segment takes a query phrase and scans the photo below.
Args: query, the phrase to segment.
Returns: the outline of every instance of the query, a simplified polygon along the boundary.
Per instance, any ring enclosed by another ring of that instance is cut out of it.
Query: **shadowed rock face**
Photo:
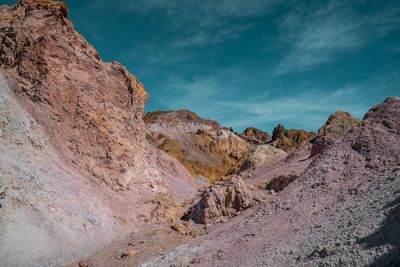
[[[281,175],[279,176],[274,178],[266,185],[265,189],[268,190],[274,190],[275,192],[279,192],[283,190],[292,182],[298,178],[298,176],[296,175],[289,175],[287,176]]]
[[[215,121],[203,119],[198,116],[194,113],[186,110],[179,110],[177,111],[153,112],[146,113],[144,119],[146,123],[148,140],[156,147],[164,151],[178,160],[193,175],[201,175],[213,181],[226,175],[236,173],[240,171],[240,167],[246,159],[249,152],[250,144],[235,134],[232,130],[222,127]]]
[[[140,173],[146,168],[143,162],[145,139],[145,128],[142,118],[144,106],[148,96],[142,84],[118,62],[108,63],[102,62],[95,49],[79,34],[75,31],[71,23],[67,18],[66,4],[47,0],[24,0],[14,7],[3,6],[0,10],[0,44],[0,66],[17,85],[16,91],[20,100],[52,137],[52,142],[68,161],[88,172],[107,184],[127,187],[132,181],[142,183],[147,182]]]

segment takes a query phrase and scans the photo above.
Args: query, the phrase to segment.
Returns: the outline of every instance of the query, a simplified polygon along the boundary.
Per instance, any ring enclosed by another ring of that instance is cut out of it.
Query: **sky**
[[[359,119],[374,105],[393,95],[400,95],[400,2],[396,0],[379,1],[375,0],[321,0],[315,1],[297,0],[123,0],[65,0],[69,7],[69,16],[75,27],[97,50],[104,61],[118,61],[124,64],[145,86],[150,95],[146,111],[163,110],[190,109],[203,117],[216,120],[225,126],[231,126],[239,132],[247,127],[255,127],[270,132],[279,122],[287,128],[300,128],[314,131],[324,124],[329,115],[339,110],[347,111]],[[12,4],[16,1],[0,0],[0,4]]]

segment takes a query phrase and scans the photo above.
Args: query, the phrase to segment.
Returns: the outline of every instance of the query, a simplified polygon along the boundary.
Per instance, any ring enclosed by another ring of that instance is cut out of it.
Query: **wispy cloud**
[[[281,40],[288,51],[283,58],[276,70],[275,74],[281,74],[289,72],[299,72],[311,69],[321,64],[332,61],[343,54],[350,53],[365,46],[374,39],[381,37],[396,29],[400,26],[400,7],[390,3],[379,10],[364,13],[354,10],[354,6],[348,5],[348,1],[323,1],[323,5],[300,6],[287,14],[281,22]]]
[[[209,46],[217,44],[226,41],[234,40],[243,32],[253,27],[255,23],[246,23],[248,24],[226,26],[220,29],[213,30],[211,29],[204,30],[202,29],[188,35],[173,42],[172,45],[177,48],[183,48],[197,46]]]
[[[230,119],[225,122],[236,127],[243,127],[243,125],[275,125],[278,123],[288,124],[293,127],[306,128],[316,130],[322,125],[329,115],[338,110],[346,110],[350,111],[356,116],[361,117],[365,111],[365,106],[361,103],[351,104],[359,95],[363,90],[356,86],[353,87],[346,87],[328,91],[321,90],[316,88],[294,94],[287,97],[265,98],[253,100],[246,102],[239,102],[231,101],[217,103],[222,108],[226,108],[232,110],[236,110],[238,117]]]
[[[287,94],[277,94],[268,88],[264,88],[265,94],[246,94],[246,88],[241,81],[235,74],[240,73],[240,70],[230,70],[226,72],[218,73],[214,76],[206,78],[199,77],[192,79],[185,79],[175,76],[171,77],[165,84],[165,91],[175,92],[171,94],[163,94],[162,102],[165,109],[180,109],[184,108],[192,110],[204,117],[216,120],[227,126],[231,126],[238,130],[250,126],[261,127],[265,130],[270,130],[278,123],[282,123],[288,127],[303,128],[310,130],[317,130],[333,112],[340,110],[351,112],[354,116],[361,118],[374,102],[374,100],[390,92],[389,85],[385,84],[387,77],[367,81],[363,83],[351,84],[341,87],[322,88],[317,86],[299,86]],[[359,99],[362,94],[363,98]]]
[[[180,31],[181,35],[172,43],[176,47],[203,46],[210,45],[234,39],[242,32],[251,28],[255,24],[249,23],[236,23],[235,20],[247,17],[256,16],[261,16],[270,10],[282,0],[254,0],[250,1],[234,0],[219,0],[221,1],[207,0],[200,1],[194,0],[171,0],[167,1],[163,0],[145,0],[131,1],[126,0],[118,2],[118,6],[122,11],[131,13],[135,15],[147,15],[152,12],[156,11],[165,19],[168,24],[168,31]]]
[[[128,12],[133,12],[137,14],[146,14],[155,10],[163,11],[164,15],[169,18],[172,23],[178,27],[184,27],[191,22],[198,27],[206,28],[213,27],[217,25],[224,24],[224,20],[232,18],[237,18],[251,16],[256,16],[264,14],[273,6],[281,2],[281,0],[254,0],[250,1],[234,0],[219,0],[221,1],[207,0],[200,1],[192,0],[171,0],[167,1],[163,0],[139,0],[135,1],[126,0],[122,1],[119,1],[119,7]]]

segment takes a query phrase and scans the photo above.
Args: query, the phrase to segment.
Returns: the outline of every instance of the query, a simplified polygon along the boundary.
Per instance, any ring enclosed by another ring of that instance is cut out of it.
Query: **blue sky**
[[[391,95],[400,95],[400,1],[328,0],[324,1],[282,0],[125,0],[66,0],[70,10],[69,15],[77,30],[87,38],[99,52],[104,61],[120,61],[143,82],[151,97],[145,110],[166,110],[186,108],[196,112],[203,117],[214,119],[226,126],[233,126],[237,131],[251,125],[270,132],[278,122],[289,128],[318,129],[330,114],[338,110],[348,111],[360,119],[370,107]],[[2,4],[16,2],[0,0]]]

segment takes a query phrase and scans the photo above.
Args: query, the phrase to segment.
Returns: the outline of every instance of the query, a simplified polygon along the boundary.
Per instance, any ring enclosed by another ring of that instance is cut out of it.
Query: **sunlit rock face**
[[[177,110],[179,111],[151,112],[146,114],[144,118],[148,133],[148,140],[156,147],[166,152],[183,164],[192,175],[201,175],[212,181],[227,175],[236,173],[240,171],[240,167],[247,157],[249,153],[250,144],[241,138],[231,130],[220,126],[217,122],[201,118],[191,111],[185,110]]]
[[[16,91],[20,100],[52,137],[53,144],[62,152],[66,159],[108,184],[126,187],[134,180],[141,179],[137,172],[144,167],[143,158],[145,139],[145,130],[142,118],[144,106],[148,96],[142,84],[119,63],[106,63],[102,61],[94,48],[78,33],[74,29],[72,24],[67,18],[67,6],[63,3],[49,1],[23,0],[14,7],[1,7],[0,36],[1,43],[0,58],[0,67],[13,77],[18,85]]]

